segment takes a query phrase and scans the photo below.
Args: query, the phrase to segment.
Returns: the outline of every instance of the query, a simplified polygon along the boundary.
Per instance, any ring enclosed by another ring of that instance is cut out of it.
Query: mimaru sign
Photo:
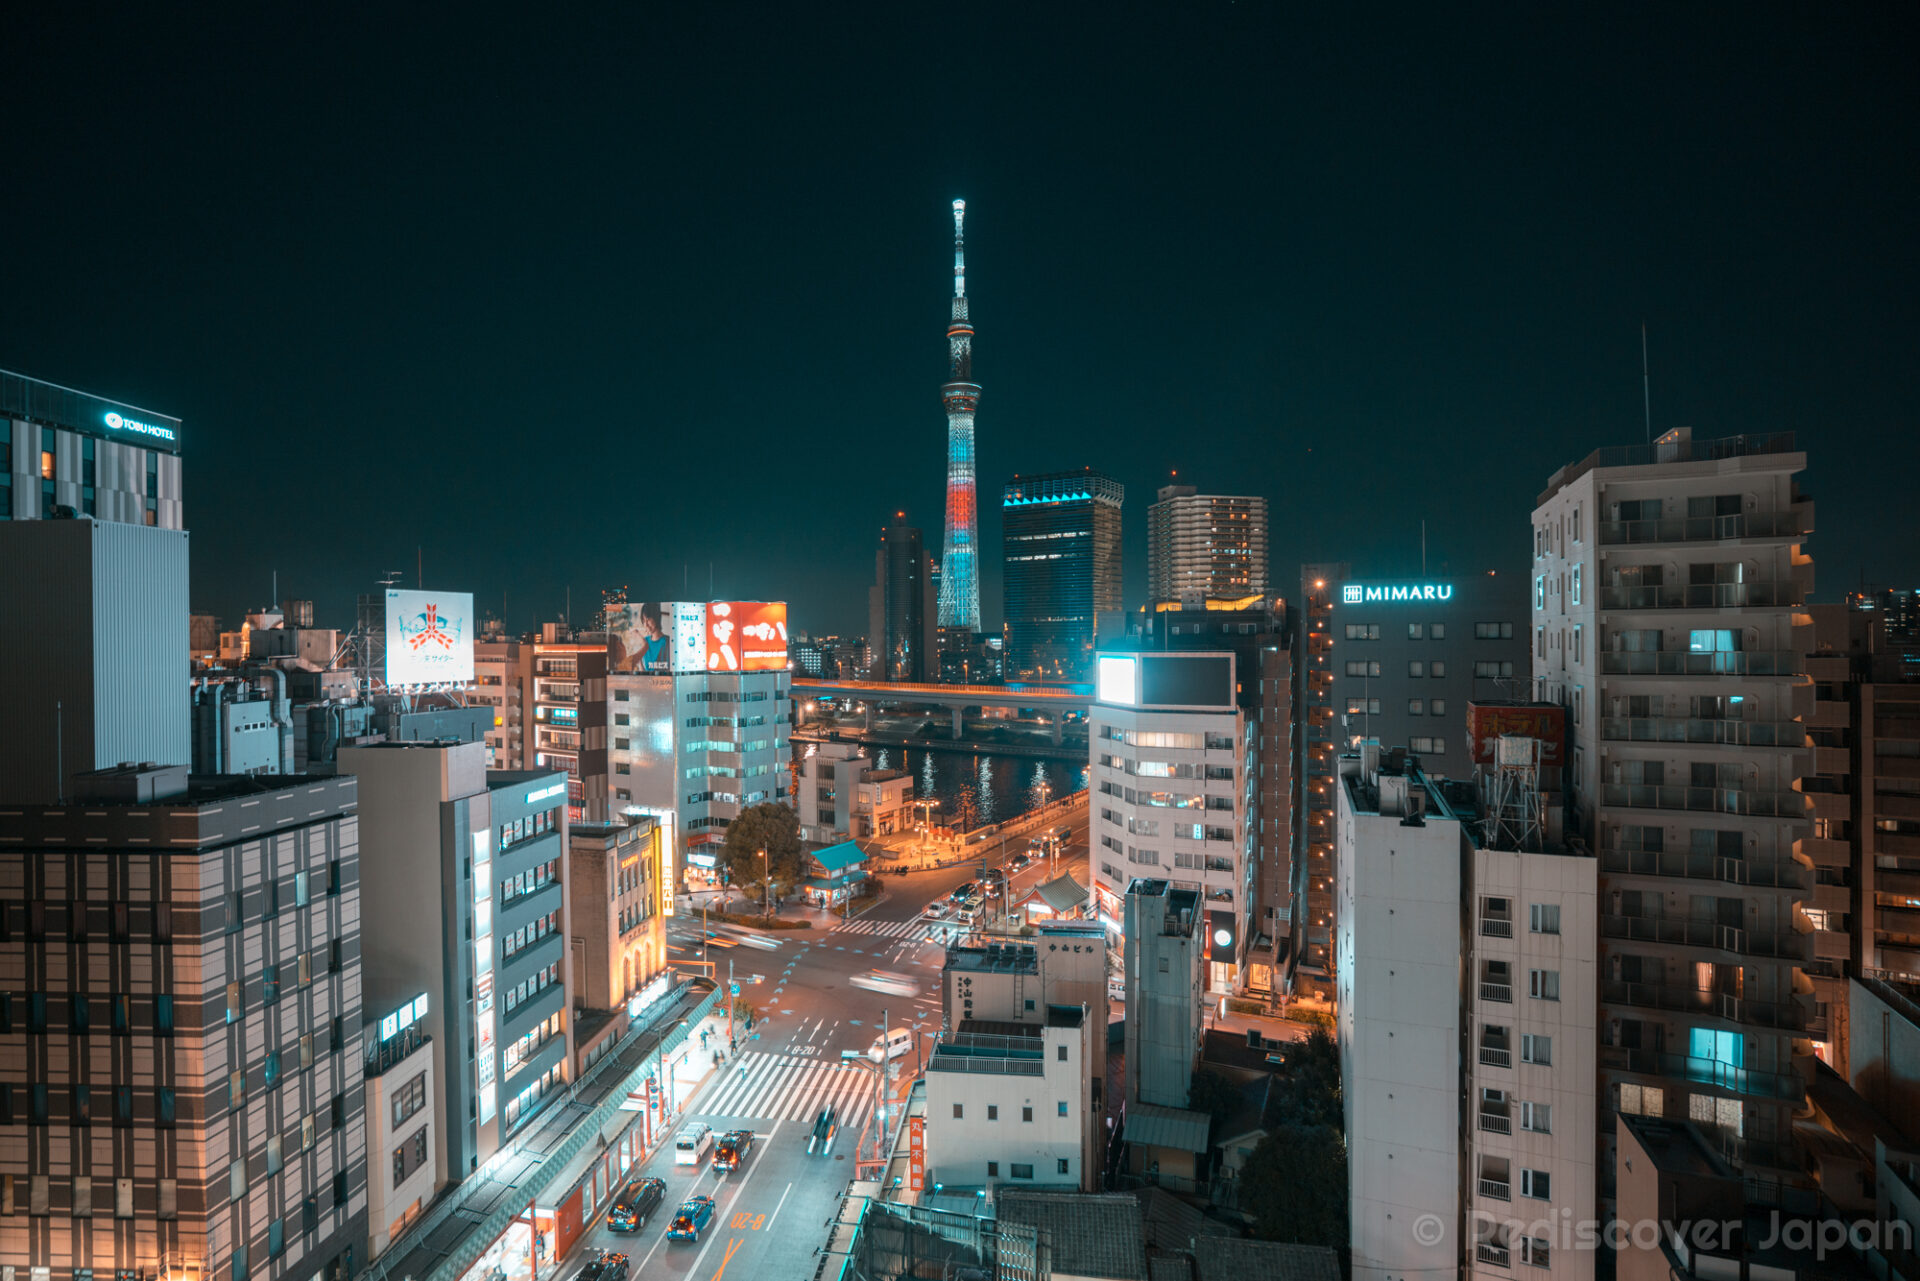
[[[1435,584],[1387,584],[1379,585],[1345,584],[1342,589],[1342,601],[1346,604],[1410,602],[1442,602],[1450,600],[1454,589],[1451,583]]]

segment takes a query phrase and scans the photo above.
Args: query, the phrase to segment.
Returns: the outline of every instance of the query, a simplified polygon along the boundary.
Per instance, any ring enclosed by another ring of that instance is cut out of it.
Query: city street
[[[709,956],[724,983],[730,960],[742,994],[761,1015],[752,1033],[739,1028],[740,1049],[690,1100],[680,1124],[699,1119],[720,1130],[750,1127],[757,1138],[740,1171],[720,1175],[706,1161],[696,1170],[675,1166],[670,1141],[633,1173],[664,1178],[667,1198],[644,1230],[634,1234],[609,1232],[602,1215],[561,1267],[560,1281],[576,1276],[596,1248],[620,1249],[631,1256],[633,1276],[695,1277],[705,1281],[804,1277],[841,1194],[853,1176],[855,1142],[875,1140],[875,1072],[841,1062],[842,1050],[865,1051],[885,1026],[914,1028],[917,1051],[894,1062],[893,1094],[903,1097],[940,1028],[938,977],[944,949],[927,940],[922,909],[980,872],[976,864],[882,879],[884,899],[869,912],[848,921],[801,908],[787,915],[815,923],[807,931],[758,931],[718,925]],[[698,1243],[668,1242],[664,1231],[680,1201],[695,1193],[713,1196],[718,1210],[713,1224]],[[670,958],[680,964],[700,960],[700,915],[683,913],[669,925]],[[840,1127],[831,1155],[807,1154],[813,1116],[828,1103],[835,1107]],[[1071,870],[1084,885],[1087,871],[1084,816],[1053,875]],[[1050,875],[1044,860],[1009,877],[1015,902]],[[877,992],[854,982],[873,971],[885,971],[889,986],[907,980],[906,988]],[[774,942],[773,950],[740,941],[749,935]],[[1006,846],[1008,856],[1027,845],[1023,838]]]

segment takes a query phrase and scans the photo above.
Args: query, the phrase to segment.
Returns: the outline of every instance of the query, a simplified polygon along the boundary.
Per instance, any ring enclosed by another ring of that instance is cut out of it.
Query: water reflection
[[[915,777],[915,796],[939,800],[938,820],[966,828],[1005,821],[1086,786],[1089,769],[1083,761],[930,751],[916,748],[877,747],[868,749],[878,769],[903,769]]]

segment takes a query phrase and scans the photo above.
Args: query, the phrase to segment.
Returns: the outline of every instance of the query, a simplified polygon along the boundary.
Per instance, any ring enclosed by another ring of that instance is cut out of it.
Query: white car
[[[911,976],[899,973],[875,969],[862,974],[850,976],[848,980],[850,984],[867,990],[906,997],[914,997],[920,994],[920,984]]]
[[[936,901],[927,905],[923,916],[932,919],[945,918],[951,910],[950,904],[944,901]]]
[[[868,1057],[876,1063],[903,1056],[913,1048],[913,1032],[907,1028],[902,1027],[892,1029],[883,1036],[875,1039],[868,1052]]]

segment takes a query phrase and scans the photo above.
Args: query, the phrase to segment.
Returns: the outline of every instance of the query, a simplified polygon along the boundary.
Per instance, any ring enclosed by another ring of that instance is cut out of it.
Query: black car
[[[634,1180],[619,1192],[608,1215],[607,1226],[611,1231],[636,1231],[646,1226],[652,1214],[662,1202],[666,1188],[664,1181],[656,1176]]]
[[[1009,858],[1008,866],[1014,870],[1025,869],[1032,861],[1031,856],[1025,851],[1018,851]]]
[[[957,903],[964,902],[978,891],[975,882],[966,882],[955,888],[949,895],[950,900]]]
[[[754,1132],[750,1130],[736,1130],[723,1133],[717,1142],[712,1160],[712,1167],[718,1171],[733,1171],[738,1169],[753,1145]]]
[[[627,1281],[630,1264],[629,1256],[620,1252],[601,1250],[588,1260],[577,1281]]]

